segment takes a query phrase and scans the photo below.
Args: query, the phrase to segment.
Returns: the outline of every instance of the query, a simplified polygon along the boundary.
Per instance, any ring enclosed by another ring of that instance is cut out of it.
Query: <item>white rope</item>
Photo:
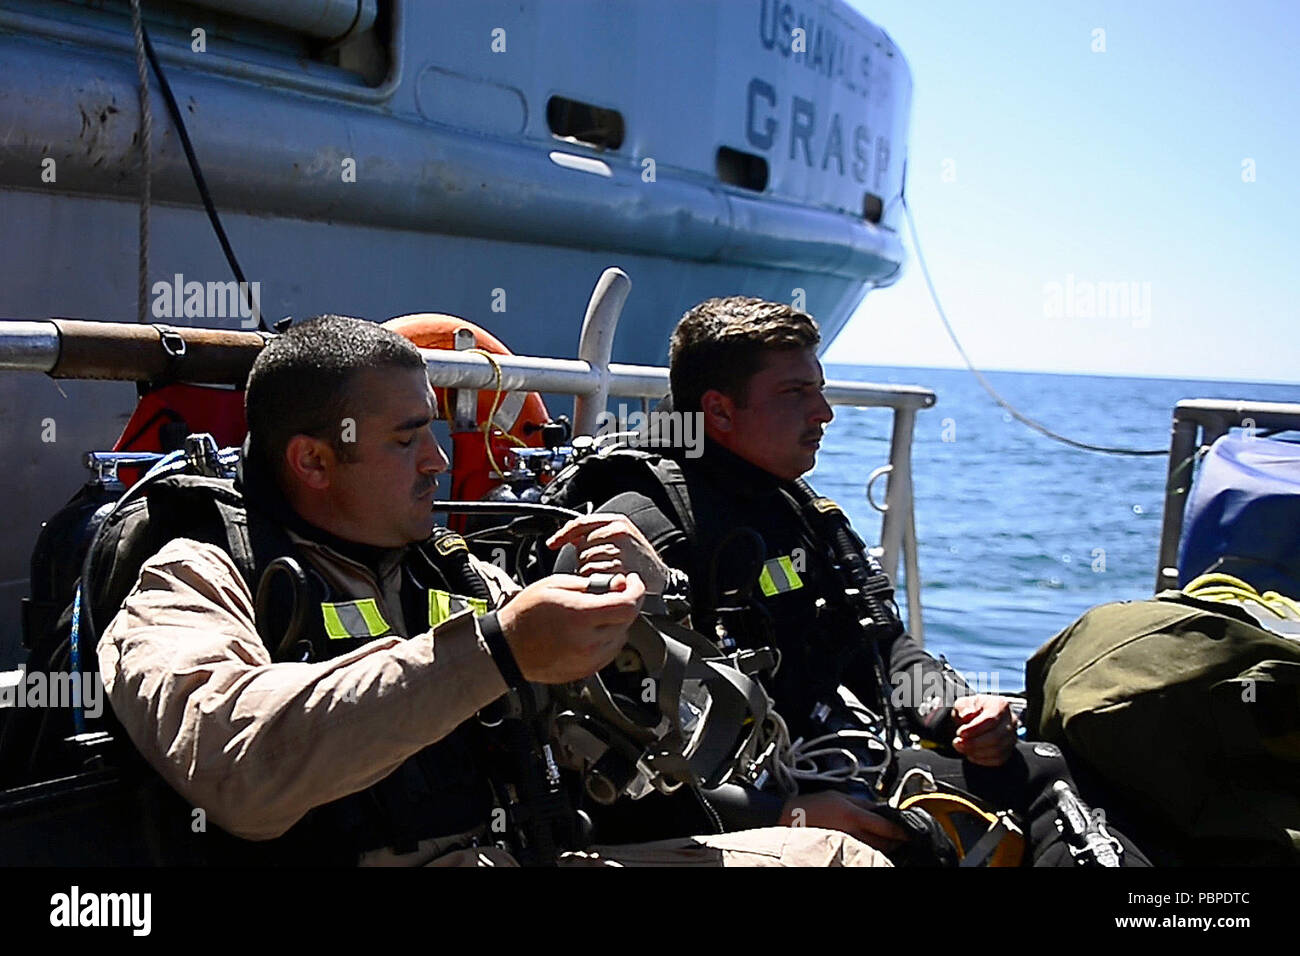
[[[147,61],[144,44],[141,0],[130,0],[133,36],[139,91],[139,135],[141,180],[141,190],[139,214],[138,269],[138,300],[137,321],[145,324],[150,320],[149,297],[149,263],[151,184],[151,145],[152,119]]]
[[[870,730],[843,729],[807,740],[799,738],[791,742],[788,727],[782,717],[774,710],[769,712],[766,723],[767,747],[771,747],[771,755],[762,768],[770,773],[778,790],[788,796],[798,792],[800,781],[831,783],[857,782],[870,786],[874,785],[874,778],[888,767],[892,757],[892,752],[883,736]],[[844,745],[850,742],[862,742],[880,751],[882,755],[877,763],[865,763],[860,755]]]

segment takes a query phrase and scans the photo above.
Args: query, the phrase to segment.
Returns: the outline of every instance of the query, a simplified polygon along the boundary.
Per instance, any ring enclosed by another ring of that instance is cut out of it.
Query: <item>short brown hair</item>
[[[701,411],[701,396],[712,388],[726,394],[743,407],[748,400],[748,382],[761,366],[763,354],[768,351],[815,348],[821,341],[816,321],[809,315],[786,304],[739,296],[707,299],[686,312],[675,328],[670,341],[670,382],[674,409],[689,412]]]

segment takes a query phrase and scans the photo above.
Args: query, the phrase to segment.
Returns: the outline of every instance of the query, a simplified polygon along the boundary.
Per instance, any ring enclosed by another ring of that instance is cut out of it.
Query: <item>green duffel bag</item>
[[[1300,642],[1267,631],[1239,606],[1192,597],[1181,591],[1167,591],[1150,600],[1095,607],[1037,651],[1026,664],[1027,725],[1033,736],[1064,746],[1120,798],[1150,820],[1173,845],[1171,859],[1186,863],[1300,863]]]

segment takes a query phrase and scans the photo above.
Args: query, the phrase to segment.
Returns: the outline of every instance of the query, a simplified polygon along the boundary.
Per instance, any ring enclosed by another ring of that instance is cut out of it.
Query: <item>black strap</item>
[[[958,866],[962,868],[980,867],[984,865],[1010,831],[1004,818],[999,817],[997,823],[989,828],[967,851]]]
[[[528,685],[520,669],[497,618],[497,612],[493,611],[478,618],[480,629],[485,643],[505,682],[511,691],[519,692]]]
[[[648,462],[653,473],[662,486],[676,515],[677,522],[693,549],[698,539],[698,533],[685,476],[679,464],[671,459],[654,455]]]
[[[249,530],[248,514],[246,508],[237,506],[219,497],[214,497],[213,502],[226,533],[228,551],[240,572],[255,594],[259,583],[254,553]]]

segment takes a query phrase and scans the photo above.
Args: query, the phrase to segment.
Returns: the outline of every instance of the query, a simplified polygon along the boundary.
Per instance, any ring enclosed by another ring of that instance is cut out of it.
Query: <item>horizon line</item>
[[[1232,384],[1300,387],[1300,379],[1289,381],[1275,381],[1227,377],[1223,378],[1152,373],[1142,375],[1118,372],[1068,370],[1060,369],[980,368],[980,374],[1041,374],[1080,377],[1099,377],[1165,381],[1201,382],[1212,384]],[[973,375],[966,365],[922,365],[906,363],[891,363],[883,364],[835,361],[822,358],[823,364],[849,367],[895,369],[914,369],[934,371],[962,371]]]

